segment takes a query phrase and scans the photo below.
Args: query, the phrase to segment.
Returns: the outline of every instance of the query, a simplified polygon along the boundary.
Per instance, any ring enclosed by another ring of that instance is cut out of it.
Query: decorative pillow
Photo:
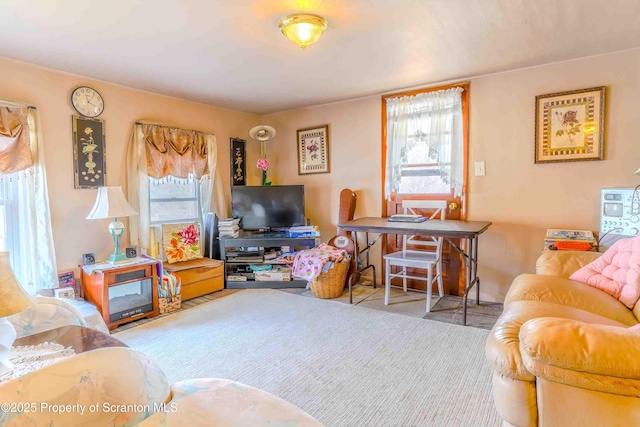
[[[167,260],[170,264],[172,263],[190,260],[192,259],[203,258],[200,242],[200,225],[196,221],[195,223],[177,224],[167,224],[162,226],[162,238],[163,246]]]
[[[616,242],[599,258],[572,274],[569,279],[595,287],[611,295],[631,309],[635,306],[640,296],[640,236],[632,238],[621,239]]]

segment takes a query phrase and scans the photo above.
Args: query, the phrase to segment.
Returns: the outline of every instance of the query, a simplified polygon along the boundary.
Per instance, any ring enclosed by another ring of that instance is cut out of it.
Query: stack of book
[[[318,226],[295,226],[288,229],[289,237],[316,237],[320,236],[320,232]]]
[[[219,235],[222,237],[232,237],[234,238],[239,236],[239,229],[240,218],[229,218],[219,221],[218,225]]]
[[[544,245],[545,249],[556,250],[569,250],[592,251],[597,246],[597,242],[592,232],[587,230],[548,229],[546,235]]]
[[[415,214],[395,214],[390,216],[387,220],[391,222],[408,222],[417,223],[426,221],[428,218],[424,216]]]

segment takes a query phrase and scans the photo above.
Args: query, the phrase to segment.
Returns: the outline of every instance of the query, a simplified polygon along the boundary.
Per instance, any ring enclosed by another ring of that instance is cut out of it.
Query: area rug
[[[217,377],[232,379],[270,392],[303,409],[328,426],[498,426],[501,422],[491,400],[491,373],[484,356],[484,345],[488,331],[399,315],[271,290],[245,290],[116,334],[117,338],[158,361],[172,382],[190,378]]]

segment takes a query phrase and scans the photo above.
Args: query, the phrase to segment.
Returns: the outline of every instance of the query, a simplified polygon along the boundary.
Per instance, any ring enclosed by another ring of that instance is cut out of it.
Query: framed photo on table
[[[545,163],[596,160],[603,160],[604,136],[605,86],[536,96],[535,125],[535,163]]]
[[[305,174],[322,173],[329,173],[329,152],[328,125],[310,128],[297,130],[298,165],[299,167],[299,175]]]
[[[99,119],[77,116],[72,116],[72,133],[74,164],[74,186],[76,189],[91,188],[95,188],[106,186],[106,159],[105,140],[104,121]]]

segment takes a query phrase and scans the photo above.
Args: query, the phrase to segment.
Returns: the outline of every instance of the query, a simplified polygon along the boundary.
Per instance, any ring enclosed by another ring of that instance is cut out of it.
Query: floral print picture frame
[[[72,133],[74,164],[74,189],[91,189],[106,186],[106,157],[105,140],[104,121],[99,119],[83,117],[74,115],[72,118]]]
[[[535,125],[535,163],[545,163],[579,161],[598,160],[604,160],[604,127],[605,105],[605,86],[536,96]]]
[[[187,261],[193,259],[203,258],[203,252],[202,252],[200,224],[197,222],[192,223],[176,224],[166,224],[162,225],[162,241],[165,254],[167,261],[171,264],[177,262]]]
[[[305,174],[322,173],[329,173],[329,152],[328,125],[324,125],[298,130],[297,133],[298,162],[298,171],[299,175]]]

